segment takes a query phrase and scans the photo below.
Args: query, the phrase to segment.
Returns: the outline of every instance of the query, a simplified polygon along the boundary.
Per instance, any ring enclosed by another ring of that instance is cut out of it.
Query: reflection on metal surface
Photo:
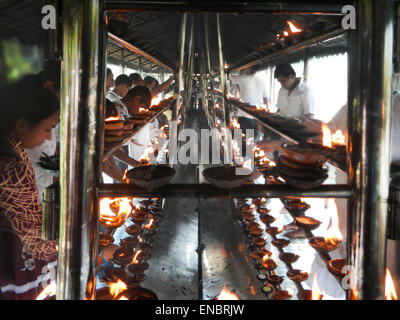
[[[245,242],[246,236],[242,231],[240,226],[236,220],[232,211],[232,200],[222,199],[208,199],[200,201],[198,210],[201,216],[201,222],[202,241],[205,246],[203,254],[203,299],[207,300],[215,298],[220,292],[225,285],[230,291],[234,291],[239,297],[240,300],[265,300],[265,296],[261,292],[256,270],[253,267],[252,262],[249,258]]]

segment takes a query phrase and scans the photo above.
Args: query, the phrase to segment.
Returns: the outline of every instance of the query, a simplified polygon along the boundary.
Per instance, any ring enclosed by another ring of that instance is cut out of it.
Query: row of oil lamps
[[[104,268],[104,277],[101,279],[108,284],[109,290],[106,294],[102,294],[100,299],[129,300],[129,289],[136,288],[146,279],[144,272],[149,266],[147,262],[151,255],[151,246],[154,239],[159,221],[163,215],[161,200],[156,198],[147,200],[143,200],[134,205],[130,199],[126,198],[101,198],[100,224],[108,231],[99,234],[99,249],[103,250],[114,243],[113,231],[117,228],[124,226],[127,237],[120,239],[119,247],[113,252],[113,267],[109,268]]]
[[[236,208],[239,220],[246,231],[249,241],[248,248],[250,252],[250,256],[254,261],[254,266],[258,272],[258,279],[263,283],[262,291],[266,294],[269,299],[278,300],[286,300],[292,297],[290,290],[282,290],[280,284],[284,281],[284,277],[277,275],[274,270],[279,266],[276,261],[271,258],[272,253],[265,248],[267,242],[263,236],[264,230],[271,237],[271,244],[277,248],[279,252],[279,258],[287,267],[287,277],[295,283],[298,291],[297,299],[304,300],[322,300],[323,296],[320,290],[315,276],[313,281],[312,290],[308,290],[304,289],[301,283],[309,278],[310,274],[304,271],[292,268],[292,264],[299,259],[299,255],[282,250],[290,244],[290,240],[277,237],[284,229],[270,226],[277,219],[268,213],[271,211],[266,207],[266,198],[258,198],[253,200],[250,205],[246,199],[238,199],[236,203]],[[298,226],[305,232],[310,244],[317,252],[326,254],[331,251],[335,250],[342,243],[342,238],[338,227],[337,214],[335,220],[335,213],[331,217],[332,221],[331,225],[328,229],[325,237],[314,237],[310,231],[319,227],[321,223],[317,220],[304,215],[306,211],[310,208],[310,205],[300,199],[291,198],[293,199],[281,199],[287,211],[293,218]],[[346,264],[345,259],[334,259],[327,262],[327,268],[337,279],[341,280],[346,274],[342,273],[342,269]],[[385,300],[397,300],[397,293],[391,276],[388,269],[386,273],[385,290]],[[260,222],[264,224],[266,228],[265,230],[261,227]],[[358,298],[352,294],[352,299]]]

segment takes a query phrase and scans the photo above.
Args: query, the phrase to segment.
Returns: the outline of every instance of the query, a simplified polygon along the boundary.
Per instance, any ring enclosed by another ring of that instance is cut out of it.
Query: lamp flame
[[[322,125],[323,139],[322,144],[327,147],[332,148],[332,139],[331,132],[329,128],[326,124],[323,123]]]
[[[322,294],[321,294],[317,279],[315,275],[313,279],[312,290],[312,296],[311,300],[321,300],[322,298]]]
[[[153,225],[154,219],[150,219],[148,224],[147,224],[143,227],[147,229],[150,230],[152,225]]]
[[[240,125],[237,118],[235,116],[231,121],[231,127],[234,129],[240,129]]]
[[[137,258],[142,251],[143,250],[140,250],[136,251],[136,252],[133,258],[131,263],[134,264],[138,264],[139,262],[137,259]]]
[[[226,288],[226,285],[224,285],[224,287],[216,299],[217,300],[240,300],[238,296],[234,293],[230,291]]]
[[[344,145],[346,144],[346,140],[344,135],[343,134],[341,130],[337,130],[332,136],[332,143],[335,145]]]
[[[397,295],[397,293],[395,287],[390,271],[387,269],[386,268],[385,287],[385,300],[398,300]]]
[[[155,106],[159,104],[163,99],[160,97],[156,96],[152,98],[150,106]],[[140,113],[140,108],[139,111]]]
[[[324,238],[325,242],[331,244],[335,245],[343,240],[343,237],[341,232],[339,228],[339,221],[337,207],[334,199],[328,199],[328,205],[331,209],[331,225],[326,232],[326,236]]]
[[[125,218],[129,216],[132,211],[132,207],[128,198],[102,198],[100,201],[100,221],[109,225],[114,224],[120,224]]]
[[[302,29],[298,28],[295,24],[290,21],[286,21],[289,26],[291,32],[294,33],[298,33],[303,31]]]
[[[106,122],[117,121],[121,120],[121,115],[119,114],[116,116],[111,116],[105,119]]]
[[[144,163],[149,163],[149,159],[150,155],[154,152],[154,150],[151,146],[147,146],[139,160],[139,162]]]
[[[127,290],[127,286],[124,282],[119,279],[117,280],[119,281],[110,283],[109,292],[113,299],[117,297],[122,292]]]

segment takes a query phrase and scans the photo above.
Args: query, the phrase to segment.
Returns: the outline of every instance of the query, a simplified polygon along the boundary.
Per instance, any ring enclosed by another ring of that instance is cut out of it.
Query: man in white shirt
[[[243,70],[242,69],[239,75],[230,75],[230,79],[232,86],[236,85],[239,89],[240,98],[243,102],[248,103],[253,106],[261,107],[263,105],[268,105],[268,101],[267,86],[265,82],[260,78],[255,75],[255,69],[251,67],[248,68]],[[245,134],[245,129],[253,129],[256,131],[254,133],[255,141],[258,141],[261,137],[262,127],[258,125],[255,119],[240,110],[238,110],[237,114],[239,123]]]
[[[284,117],[307,117],[312,118],[314,113],[314,100],[313,95],[310,89],[301,79],[296,77],[296,73],[290,64],[285,63],[277,66],[274,73],[274,76],[281,85],[281,88],[278,94],[277,106],[279,110],[279,114]]]
[[[124,119],[129,118],[130,115],[128,110],[125,105],[122,101],[121,99],[124,98],[127,93],[131,87],[132,85],[132,80],[127,75],[123,74],[120,74],[115,80],[115,85],[112,91],[107,92],[107,99],[114,103],[115,106],[118,112]]]

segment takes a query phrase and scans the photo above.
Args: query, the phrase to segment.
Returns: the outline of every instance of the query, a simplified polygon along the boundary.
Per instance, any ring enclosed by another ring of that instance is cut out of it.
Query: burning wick
[[[142,251],[143,250],[138,250],[135,254],[132,260],[132,264],[138,264],[139,262],[137,259],[137,258]]]
[[[385,287],[385,300],[398,300],[397,295],[397,293],[395,287],[390,271],[387,269],[386,268]]]
[[[146,230],[151,230],[152,224],[153,226],[154,219],[150,219],[149,223],[144,226],[144,228],[148,229]]]
[[[320,291],[320,289],[315,275],[313,279],[312,290],[312,295],[311,300],[322,300],[322,296],[323,297]]]
[[[343,241],[343,237],[339,228],[339,223],[337,207],[335,202],[332,198],[328,200],[328,205],[332,208],[331,221],[331,225],[329,229],[327,230],[326,235],[324,239],[327,244],[335,245]]]
[[[114,300],[120,293],[121,293],[127,290],[127,286],[124,282],[119,279],[117,280],[119,281],[110,283],[110,287],[109,290],[110,294]]]
[[[217,300],[240,300],[238,296],[234,293],[230,291],[226,288],[226,286],[225,284],[222,290],[216,299]]]
[[[299,33],[303,31],[303,30],[298,28],[297,26],[290,21],[286,21],[289,26],[291,32],[294,33]]]
[[[120,114],[118,114],[118,115],[114,117],[114,116],[109,117],[105,119],[106,122],[117,121],[121,120]]]

